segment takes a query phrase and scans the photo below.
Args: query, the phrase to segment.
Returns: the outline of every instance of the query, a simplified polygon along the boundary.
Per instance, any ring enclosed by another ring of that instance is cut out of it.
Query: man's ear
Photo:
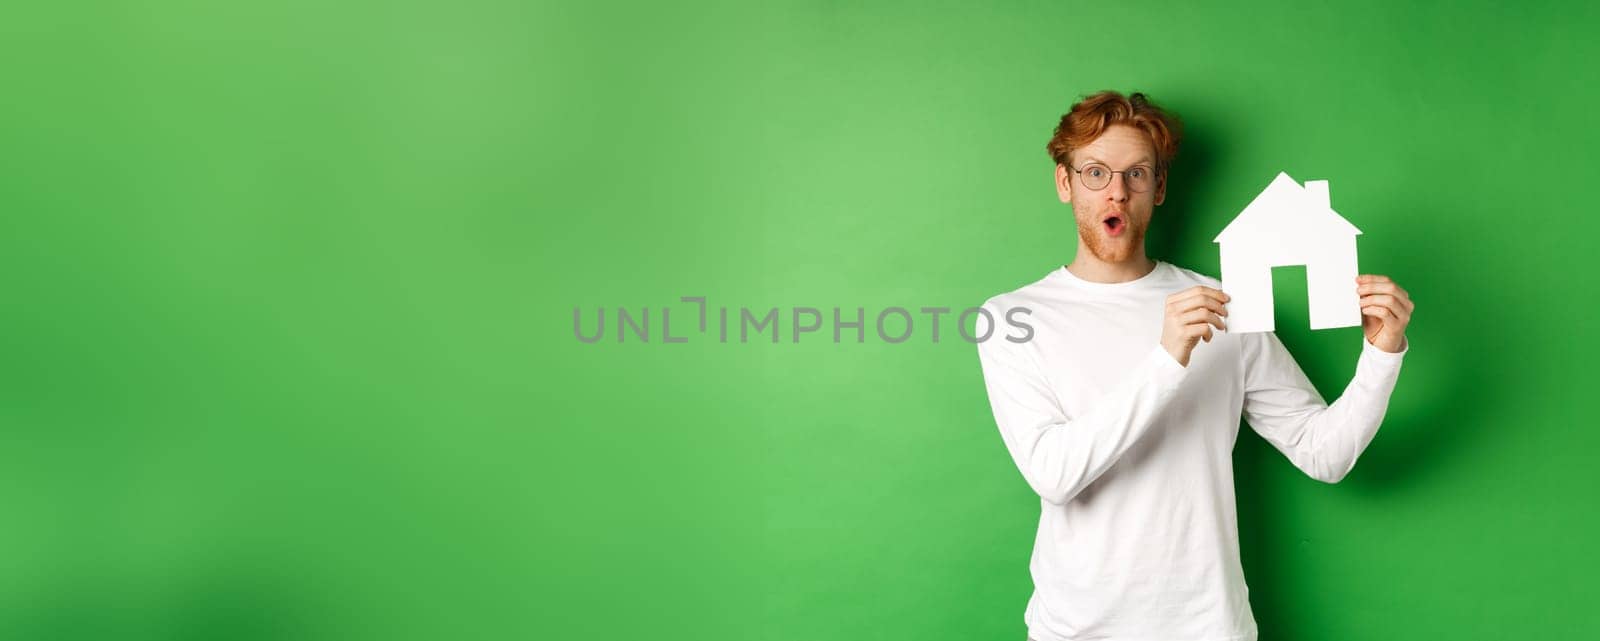
[[[1157,185],[1155,190],[1154,199],[1154,205],[1160,206],[1164,202],[1166,185],[1166,173],[1162,172],[1158,179]]]
[[[1071,191],[1070,174],[1068,170],[1064,165],[1058,164],[1055,171],[1055,182],[1060,200],[1064,203],[1071,203]]]

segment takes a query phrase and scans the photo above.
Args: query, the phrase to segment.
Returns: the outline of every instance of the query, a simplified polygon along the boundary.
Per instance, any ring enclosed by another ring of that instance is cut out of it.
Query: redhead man
[[[1407,347],[1404,333],[1414,308],[1405,290],[1385,276],[1363,275],[1356,278],[1364,330],[1354,377],[1334,404],[1327,404],[1274,333],[1227,334],[1227,297],[1218,280],[1145,255],[1144,235],[1165,195],[1168,173],[1179,144],[1180,122],[1138,93],[1100,92],[1077,103],[1062,118],[1047,148],[1055,164],[1055,186],[1061,201],[1071,205],[1078,232],[1077,253],[1069,264],[1052,269],[1039,280],[985,301],[991,319],[1019,306],[1029,308],[1035,332],[1028,341],[990,340],[977,344],[990,404],[1006,448],[1028,485],[1040,496],[1041,513],[1030,567],[1035,589],[1023,613],[1030,640],[1253,641],[1258,635],[1240,562],[1231,456],[1241,417],[1306,475],[1334,484],[1349,472],[1380,426]]]

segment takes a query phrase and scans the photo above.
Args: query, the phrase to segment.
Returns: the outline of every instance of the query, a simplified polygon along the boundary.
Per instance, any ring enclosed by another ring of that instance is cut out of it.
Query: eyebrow
[[[1095,163],[1109,166],[1109,163],[1096,157],[1088,156],[1081,161],[1084,163]],[[1145,159],[1134,161],[1133,165],[1154,165],[1153,160]]]

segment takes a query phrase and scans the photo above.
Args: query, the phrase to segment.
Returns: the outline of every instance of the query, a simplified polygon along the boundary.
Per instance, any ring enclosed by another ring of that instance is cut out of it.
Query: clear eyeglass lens
[[[1108,185],[1112,174],[1108,168],[1100,165],[1095,165],[1091,164],[1083,168],[1082,173],[1083,181],[1088,188],[1098,190]]]
[[[1151,185],[1151,179],[1150,172],[1142,167],[1136,167],[1128,170],[1125,176],[1128,182],[1129,188],[1137,192],[1143,192],[1148,190]]]

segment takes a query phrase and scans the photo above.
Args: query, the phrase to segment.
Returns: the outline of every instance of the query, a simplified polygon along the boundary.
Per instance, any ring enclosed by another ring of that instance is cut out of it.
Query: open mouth
[[[1125,218],[1121,216],[1114,215],[1108,217],[1103,220],[1103,224],[1109,236],[1119,236],[1126,228],[1127,224]]]

